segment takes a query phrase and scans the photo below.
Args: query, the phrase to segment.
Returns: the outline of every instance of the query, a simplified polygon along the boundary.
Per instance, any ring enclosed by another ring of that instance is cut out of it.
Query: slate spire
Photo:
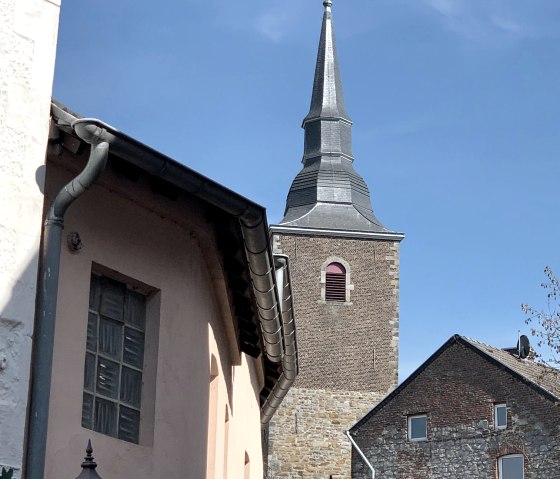
[[[323,4],[325,8],[316,65],[310,109],[303,122],[306,136],[304,158],[313,158],[319,153],[326,153],[339,152],[348,158],[352,160],[350,129],[352,123],[345,106],[333,25],[330,0],[326,0]],[[319,137],[321,141],[318,144],[315,140]]]
[[[323,18],[310,109],[302,124],[305,131],[305,140],[303,160],[303,168],[292,183],[287,199],[285,215],[280,224],[288,227],[390,233],[377,219],[373,213],[369,191],[365,182],[356,172],[353,167],[352,141],[351,134],[352,123],[345,107],[331,8],[332,0],[325,0],[323,4],[325,8]]]

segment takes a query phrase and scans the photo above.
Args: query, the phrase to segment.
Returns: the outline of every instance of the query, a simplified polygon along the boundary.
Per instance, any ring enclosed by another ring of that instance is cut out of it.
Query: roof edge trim
[[[342,237],[345,238],[372,239],[387,241],[402,241],[405,237],[404,233],[390,232],[372,232],[362,231],[342,230],[300,227],[277,225],[270,225],[270,230],[272,234],[302,235],[317,236]]]

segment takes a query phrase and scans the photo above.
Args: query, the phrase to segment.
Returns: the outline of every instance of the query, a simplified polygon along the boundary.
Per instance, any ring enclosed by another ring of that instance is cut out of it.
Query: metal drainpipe
[[[372,479],[375,479],[375,470],[362,451],[351,436],[349,431],[345,431],[345,434],[351,442],[352,445],[361,457],[367,466],[368,466],[372,473]]]
[[[65,214],[70,205],[80,196],[99,178],[107,163],[109,143],[100,139],[101,127],[96,130],[89,129],[78,120],[72,125],[78,136],[91,145],[89,160],[83,171],[63,188],[56,196],[46,216],[40,262],[41,271],[39,281],[36,322],[33,341],[32,378],[26,459],[24,473],[25,479],[44,479],[44,475],[49,405],[58,287],[60,255]]]

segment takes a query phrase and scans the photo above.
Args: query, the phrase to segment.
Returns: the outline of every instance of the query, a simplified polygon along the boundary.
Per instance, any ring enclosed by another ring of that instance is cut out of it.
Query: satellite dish
[[[530,353],[531,349],[530,343],[528,337],[525,335],[521,335],[519,339],[517,347],[518,348],[519,358],[524,359],[528,357]]]

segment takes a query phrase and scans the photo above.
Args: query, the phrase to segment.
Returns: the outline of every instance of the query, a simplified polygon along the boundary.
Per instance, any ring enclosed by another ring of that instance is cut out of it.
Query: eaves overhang
[[[150,175],[178,188],[186,193],[232,217],[237,221],[244,252],[245,268],[249,273],[252,293],[248,298],[253,304],[260,327],[260,333],[256,335],[250,333],[246,335],[247,341],[253,341],[253,355],[258,348],[265,358],[265,376],[274,382],[281,383],[281,388],[274,387],[264,390],[269,394],[276,393],[273,401],[267,396],[261,397],[261,405],[267,404],[265,417],[269,419],[291,386],[295,377],[287,381],[283,371],[286,361],[285,356],[290,355],[290,369],[297,371],[297,343],[294,336],[289,341],[288,350],[286,347],[284,318],[276,276],[275,260],[272,254],[265,208],[114,128],[98,119],[81,118],[53,99],[51,107],[51,115],[57,127],[68,134],[76,135],[75,130],[80,129],[80,138],[97,137],[107,142],[111,153]],[[282,285],[285,297],[287,287],[291,299],[291,285]],[[244,351],[242,343],[239,348]]]
[[[336,237],[352,239],[363,239],[387,241],[394,241],[399,242],[403,240],[405,236],[404,233],[388,232],[380,232],[358,231],[339,229],[315,228],[310,228],[280,225],[271,225],[270,230],[272,234],[294,235],[307,236],[313,236]]]

